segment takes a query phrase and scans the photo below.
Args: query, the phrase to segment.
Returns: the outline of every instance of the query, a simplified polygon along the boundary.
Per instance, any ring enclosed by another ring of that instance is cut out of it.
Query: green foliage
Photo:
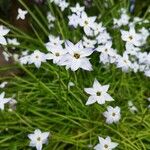
[[[97,137],[100,136],[106,137],[108,135],[115,141],[119,143],[118,150],[150,150],[150,114],[147,108],[148,104],[146,99],[150,94],[150,80],[141,74],[124,73],[112,65],[105,68],[98,64],[98,55],[96,54],[92,57],[92,61],[94,68],[92,72],[88,72],[80,70],[74,73],[62,67],[58,67],[50,62],[42,64],[42,66],[39,70],[31,65],[27,67],[16,65],[24,72],[24,76],[17,76],[0,78],[0,81],[9,81],[9,84],[6,89],[7,96],[12,96],[12,94],[16,94],[16,98],[18,103],[16,111],[9,112],[7,111],[1,111],[0,124],[0,128],[1,132],[0,137],[0,149],[7,150],[30,150],[27,135],[38,128],[44,131],[51,131],[51,136],[47,146],[44,146],[44,150],[82,150],[93,149],[87,146],[91,144],[94,146],[98,141]],[[63,39],[70,39],[76,42],[80,40],[81,36],[81,32],[79,29],[73,30],[68,27],[67,22],[64,16],[56,6],[52,6],[49,2],[49,9],[56,17],[55,31],[49,31],[46,25],[46,19],[45,17],[36,5],[33,12],[22,0],[18,0],[26,10],[27,9],[32,18],[31,21],[32,33],[27,34],[11,25],[0,18],[0,22],[1,22],[12,30],[9,36],[18,38],[22,44],[16,48],[21,50],[28,49],[32,51],[38,47],[41,51],[46,51],[44,44],[48,35],[51,33],[58,35],[59,33]],[[110,88],[109,92],[115,100],[111,105],[121,107],[121,120],[118,124],[108,125],[106,124],[102,114],[110,103],[101,106],[101,105],[96,104],[89,106],[85,106],[88,96],[84,93],[84,88],[92,86],[95,77],[103,84],[110,84]],[[110,0],[110,5],[108,9],[102,7],[101,1],[97,0],[94,0],[94,4],[97,8],[96,12],[99,12],[102,16],[101,20],[102,20],[108,29],[113,17],[117,16],[117,9],[123,7],[128,7],[128,3],[124,0],[117,3],[117,4],[112,0]],[[129,100],[133,101],[139,110],[136,115],[129,112],[127,103]],[[114,43],[122,52],[122,46],[117,37],[118,33],[114,31],[110,33],[114,36]],[[68,84],[71,80],[75,83],[75,87],[68,88]],[[1,66],[0,70],[4,70]]]

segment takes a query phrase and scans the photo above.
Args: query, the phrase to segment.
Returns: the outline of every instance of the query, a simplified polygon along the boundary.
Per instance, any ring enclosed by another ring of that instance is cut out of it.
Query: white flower
[[[132,101],[128,101],[128,107],[131,113],[134,113],[138,111],[137,107],[134,105]]]
[[[111,47],[112,45],[112,41],[107,42],[105,45],[101,45],[96,48],[96,49],[98,52],[107,53],[107,54],[111,53],[112,49]]]
[[[50,29],[54,27],[54,24],[50,23],[49,22],[48,27]]]
[[[48,138],[50,134],[50,132],[43,132],[43,133],[38,129],[36,129],[33,134],[29,134],[28,137],[31,141],[30,142],[29,146],[34,147],[36,147],[37,150],[42,150],[42,145],[48,142]]]
[[[17,54],[13,54],[12,56],[14,60],[14,61],[18,62],[19,58],[19,55]]]
[[[76,85],[74,83],[70,81],[68,84],[68,88],[69,90],[71,86],[72,87]]]
[[[21,44],[16,40],[18,39],[15,38],[11,39],[7,38],[8,44],[17,46]],[[12,47],[12,49],[15,49],[15,47]]]
[[[110,60],[109,59],[109,55],[106,53],[101,53],[99,57],[100,59],[100,61],[99,62],[104,64],[108,64]]]
[[[118,143],[112,142],[110,137],[108,135],[105,139],[99,136],[98,138],[99,140],[99,144],[97,144],[94,148],[94,150],[111,150],[117,147],[118,145]]]
[[[23,9],[18,8],[18,11],[17,20],[20,19],[24,20],[25,18],[25,16],[28,12],[25,10],[21,10]]]
[[[48,39],[49,37],[49,42],[48,42],[45,44],[48,50],[51,46],[56,46],[61,45],[64,41],[59,38],[61,37],[56,37],[52,35],[49,35]]]
[[[20,65],[21,64],[24,65],[22,64],[27,64],[28,63],[30,59],[30,55],[26,55],[19,58]]]
[[[117,59],[118,61],[119,56],[116,52],[116,50],[115,50],[111,48],[111,49],[106,52],[101,53],[100,56],[100,62],[104,63],[102,64],[112,63],[116,63]]]
[[[140,32],[142,37],[141,41],[141,45],[144,45],[146,43],[147,39],[148,38],[150,34],[149,30],[144,27],[143,27],[139,30]]]
[[[2,92],[0,95],[0,109],[3,110],[4,110],[4,105],[9,102],[11,98],[4,98],[5,94],[5,92]]]
[[[126,52],[127,54],[136,55],[139,53],[136,53],[140,51],[140,48],[138,47],[136,47],[132,44],[127,42],[125,46],[126,48]]]
[[[47,19],[49,23],[52,22],[56,21],[55,20],[55,17],[50,13],[52,12],[48,12],[47,15]]]
[[[7,39],[9,45],[10,44],[15,45],[19,45],[20,43],[16,40],[18,39],[14,38],[12,39]]]
[[[46,62],[47,56],[47,55],[43,53],[38,50],[35,50],[30,56],[28,62],[30,64],[34,63],[37,68],[39,68],[40,67],[42,62]]]
[[[94,32],[94,35],[98,35],[98,34],[103,32],[107,29],[101,25],[103,24],[101,23],[99,23],[99,24],[95,22],[92,28]]]
[[[21,52],[22,56],[27,56],[29,52],[30,51],[26,50]]]
[[[69,53],[65,55],[64,56],[61,61],[62,66],[63,65],[67,65],[66,66],[67,69],[71,68],[72,71],[76,71],[77,69],[81,68],[85,70],[91,71],[92,70],[92,66],[89,60],[90,59],[86,57],[89,56],[93,53],[93,52],[91,48],[84,48],[81,41],[80,41],[76,44],[75,45],[69,41],[68,40],[65,44],[66,51]]]
[[[139,60],[139,63],[142,64],[149,63],[147,61],[148,53],[146,52],[140,52],[136,55]]]
[[[59,6],[61,9],[61,11],[64,11],[66,7],[67,8],[69,6],[69,2],[68,4],[65,0],[60,0],[59,5]]]
[[[80,22],[80,17],[78,15],[74,14],[70,15],[72,16],[68,16],[69,22],[68,24],[71,26],[75,27],[76,29],[79,24]]]
[[[83,11],[84,11],[85,7],[81,7],[78,2],[77,4],[76,2],[76,6],[74,7],[70,7],[70,8],[72,12],[77,14],[79,17]]]
[[[9,58],[13,55],[7,51],[8,52],[4,51],[2,53],[4,57],[5,60],[8,61],[9,61]]]
[[[84,88],[85,92],[89,94],[90,94],[90,98],[89,96],[87,103],[86,101],[86,105],[88,105],[92,104],[96,102],[99,104],[103,104],[107,101],[112,101],[114,100],[107,92],[109,88],[109,85],[104,85],[102,86],[97,80],[96,78],[94,81],[93,87],[91,88]]]
[[[103,114],[106,119],[106,123],[110,124],[115,123],[117,123],[120,119],[121,117],[120,112],[120,108],[117,106],[114,108],[110,106],[107,107],[107,112],[106,110]]]
[[[127,13],[127,9],[125,8],[121,8],[118,12],[122,14],[123,14]]]
[[[96,49],[98,52],[101,52],[100,57],[100,62],[104,63],[102,64],[111,63],[116,63],[116,62],[119,57],[119,56],[116,51],[116,50],[111,47],[112,45],[112,41],[108,41],[106,44],[98,46]]]
[[[9,111],[11,111],[16,110],[16,106],[17,102],[15,99],[11,98],[8,104],[9,104]]]
[[[139,64],[137,62],[133,62],[135,63],[132,63],[130,67],[133,71],[134,73],[138,73],[137,72],[139,69]]]
[[[150,68],[149,70],[145,70],[144,72],[145,76],[150,77]]]
[[[109,40],[110,42],[111,38],[109,34],[110,33],[107,33],[104,29],[104,32],[100,33],[96,38],[98,42],[98,44],[106,44]]]
[[[133,19],[134,24],[142,21],[142,18],[138,17],[134,17],[134,21]]]
[[[121,36],[122,40],[130,43],[136,46],[141,46],[142,35],[138,33],[136,33],[134,27],[130,27],[129,31],[121,30]]]
[[[98,42],[96,40],[92,40],[84,36],[83,37],[83,46],[87,48],[94,48],[96,43]]]
[[[125,13],[121,14],[121,17],[118,19],[114,18],[113,21],[114,19],[114,25],[117,25],[117,27],[121,27],[123,25],[127,25],[129,22],[130,17]]]
[[[125,52],[124,51],[123,57],[119,57],[117,61],[117,66],[118,68],[122,68],[123,71],[127,72],[129,69],[131,65],[131,62],[130,62],[128,54]]]
[[[7,35],[10,30],[1,25],[0,26],[0,44],[4,45],[8,45],[7,44],[6,40],[4,36]]]
[[[92,29],[94,25],[96,18],[96,16],[90,17],[89,18],[85,12],[82,12],[80,22],[80,26],[84,28],[84,33],[85,31],[86,35],[91,36],[93,35],[93,30]]]
[[[62,49],[64,48],[60,45],[56,46],[50,46],[50,49],[49,47],[48,51],[52,52],[47,54],[47,59],[50,60],[52,59],[54,61],[52,62],[59,65],[59,61],[62,59],[63,55],[67,53],[68,52],[64,49]],[[47,47],[48,49],[48,46]]]
[[[5,81],[0,84],[0,88],[3,88],[9,83]]]
[[[126,14],[124,12],[121,16],[120,21],[122,25],[127,25],[129,22],[130,17]]]

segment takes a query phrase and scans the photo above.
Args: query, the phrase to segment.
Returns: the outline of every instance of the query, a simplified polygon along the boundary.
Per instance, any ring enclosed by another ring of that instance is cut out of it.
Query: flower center
[[[107,143],[106,145],[105,143],[104,148],[106,148],[107,150],[108,146]]]
[[[99,91],[95,94],[98,96],[102,95],[101,94],[101,92]]]
[[[37,141],[41,141],[41,138],[39,137],[38,136]]]
[[[106,52],[109,50],[107,49],[103,50]]]
[[[77,59],[81,58],[79,57],[81,56],[77,53],[74,53],[74,57]]]
[[[40,57],[37,55],[34,57],[37,59]]]
[[[83,22],[86,24],[84,25],[88,25],[88,21]]]
[[[56,51],[55,56],[59,57],[57,56],[59,56],[61,55],[57,52]]]
[[[128,61],[124,60],[125,63],[128,63],[126,62]]]
[[[131,36],[129,36],[129,40],[132,40],[134,38]]]
[[[112,115],[113,116],[115,116],[117,114],[113,112]]]

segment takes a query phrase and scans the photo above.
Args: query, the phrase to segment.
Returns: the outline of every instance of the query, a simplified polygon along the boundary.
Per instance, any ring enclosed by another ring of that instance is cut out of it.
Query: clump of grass
[[[17,76],[1,78],[0,81],[8,81],[9,83],[5,91],[9,97],[15,94],[15,98],[17,101],[17,109],[11,112],[7,111],[1,111],[0,124],[1,135],[0,136],[0,149],[5,149],[16,150],[20,149],[24,150],[29,149],[29,140],[26,136],[37,128],[43,131],[51,131],[51,136],[48,143],[44,148],[46,150],[83,150],[92,149],[98,142],[97,137],[100,136],[105,137],[108,135],[120,145],[116,149],[123,150],[149,150],[150,124],[150,118],[147,99],[150,95],[149,91],[150,87],[149,78],[139,73],[125,73],[118,69],[113,65],[106,67],[98,63],[98,55],[94,54],[91,59],[94,67],[93,71],[89,72],[81,70],[74,72],[67,70],[63,67],[57,66],[50,62],[43,63],[40,69],[36,69],[33,65],[23,66],[19,64],[15,65],[24,72],[24,76]],[[11,25],[2,19],[0,21],[11,29],[10,37],[16,37],[20,40],[22,44],[16,48],[20,50],[28,49],[31,51],[38,47],[42,52],[46,51],[44,44],[46,38],[49,34],[48,28],[42,24],[42,19],[46,20],[37,6],[33,11],[21,0],[18,1],[27,9],[32,18],[36,23],[36,25],[32,24],[33,34],[27,34]],[[110,84],[109,94],[116,100],[103,105],[94,104],[90,106],[85,106],[88,96],[84,91],[84,88],[92,86],[95,77],[103,84]],[[66,19],[62,19],[64,16],[56,6],[52,6],[49,2],[49,8],[56,17],[56,21],[54,34],[60,34],[63,39],[71,39],[75,42],[80,41],[81,33],[80,29],[72,30],[68,27]],[[112,17],[116,17],[118,8],[127,7],[128,3],[125,1],[119,2],[116,4],[111,0],[109,4],[112,9],[108,10],[102,7],[100,1],[94,0],[94,4],[97,8],[96,12],[101,13],[105,25],[109,28],[112,21]],[[110,125],[106,124],[102,114],[109,105],[121,107],[121,119],[119,123]],[[128,110],[128,102],[129,100],[133,101],[139,112],[133,114]],[[116,33],[111,31],[117,46],[122,48],[122,44],[118,42]],[[68,88],[68,82],[73,82],[75,86]],[[34,14],[38,13],[38,17]]]

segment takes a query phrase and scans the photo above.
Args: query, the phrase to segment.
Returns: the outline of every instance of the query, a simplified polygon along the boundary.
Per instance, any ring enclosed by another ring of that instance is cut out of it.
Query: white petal
[[[97,144],[94,148],[94,150],[101,150],[100,147],[101,149],[101,144]]]
[[[103,92],[107,92],[109,88],[109,85],[104,85],[103,87],[102,85]]]
[[[93,49],[91,48],[84,48],[84,51],[82,51],[81,56],[82,57],[90,56],[93,52]]]
[[[111,148],[113,149],[118,146],[118,143],[112,142],[111,143]]]
[[[40,61],[37,61],[35,62],[34,63],[37,68],[40,68],[41,64],[41,62]]]
[[[111,141],[110,137],[108,135],[105,140],[107,140],[108,143],[112,142]]]
[[[107,93],[105,93],[104,96],[106,101],[114,101],[114,99]]]
[[[84,91],[89,94],[91,95],[95,95],[95,92],[93,88],[84,88]]]
[[[74,71],[75,71],[80,68],[81,62],[80,60],[74,61],[76,60],[73,60],[71,66],[71,70]]]
[[[83,49],[83,47],[82,40],[80,40],[75,46],[79,49]]]
[[[5,45],[7,45],[6,39],[2,36],[0,36],[0,44]]]
[[[87,58],[83,58],[82,60],[81,58],[81,68],[88,71],[92,71],[92,66],[90,62]]]
[[[3,99],[5,95],[5,92],[3,92],[0,94],[0,98],[2,98]]]
[[[98,138],[100,143],[103,143],[104,140],[105,139],[99,136]]]
[[[6,29],[2,26],[0,26],[0,36],[5,36],[7,34],[9,34],[7,33],[11,30],[8,29]]]
[[[48,137],[50,133],[48,132],[44,132],[43,134],[42,132],[41,138],[42,136],[42,140],[44,140],[43,144],[44,143],[46,142]]]
[[[104,96],[96,96],[98,104],[103,105],[101,104],[105,104],[105,100],[106,101]]]
[[[42,132],[41,131],[40,129],[37,129],[33,132],[37,135],[40,136]]]
[[[101,88],[101,85],[96,78],[95,78],[93,86],[93,88],[99,90],[97,89]]]
[[[42,150],[42,143],[40,142],[39,141],[36,145],[36,149],[38,150]]]
[[[35,135],[33,134],[28,134],[28,138],[32,140]]]
[[[87,100],[86,105],[90,105],[96,102],[96,101],[93,96],[91,96],[88,98],[88,102]]]
[[[75,45],[71,42],[68,40],[65,42],[65,48],[66,48],[68,52],[72,53],[75,49],[74,50]]]
[[[29,146],[34,147],[36,146],[36,143],[32,141],[31,141],[29,145]]]
[[[2,103],[0,103],[0,109],[3,110],[4,110],[4,104]]]

